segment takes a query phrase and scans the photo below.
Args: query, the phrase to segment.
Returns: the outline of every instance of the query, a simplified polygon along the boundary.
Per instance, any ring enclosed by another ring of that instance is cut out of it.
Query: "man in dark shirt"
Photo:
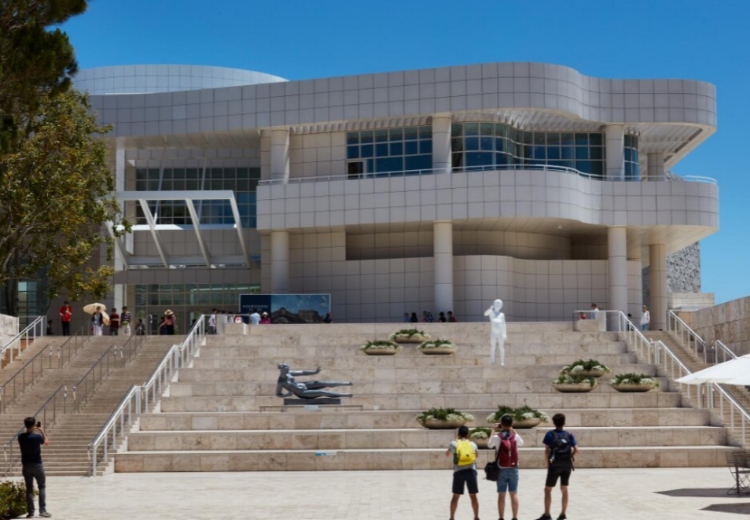
[[[39,490],[39,516],[47,518],[52,516],[46,510],[46,478],[41,456],[41,446],[48,446],[49,442],[42,426],[34,417],[27,417],[24,421],[26,431],[18,435],[18,441],[22,457],[22,473],[25,481],[28,513],[26,518],[32,518],[35,512],[33,487],[35,479]]]

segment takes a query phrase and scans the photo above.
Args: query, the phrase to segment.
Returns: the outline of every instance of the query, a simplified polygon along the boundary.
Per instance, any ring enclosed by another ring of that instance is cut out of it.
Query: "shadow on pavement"
[[[704,508],[702,510],[706,511],[710,511],[730,513],[748,515],[750,515],[750,502],[747,502],[739,504],[714,504]]]
[[[710,497],[722,498],[729,497],[728,492],[728,488],[724,487],[725,488],[687,488],[656,492],[659,494],[674,497],[703,497],[712,498]]]

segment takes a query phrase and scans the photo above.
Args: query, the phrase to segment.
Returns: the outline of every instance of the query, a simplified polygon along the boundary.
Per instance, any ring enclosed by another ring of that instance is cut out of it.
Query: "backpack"
[[[500,438],[500,444],[498,447],[498,454],[497,458],[499,467],[504,468],[514,468],[518,466],[518,451],[516,437],[515,433],[509,436],[501,435]]]
[[[454,464],[461,466],[468,466],[475,463],[476,455],[471,441],[464,439],[456,440],[456,444],[454,452]]]
[[[553,441],[550,447],[550,462],[567,462],[572,460],[572,454],[573,448],[571,442],[571,437],[569,433],[565,431],[560,432],[556,431],[552,431]]]

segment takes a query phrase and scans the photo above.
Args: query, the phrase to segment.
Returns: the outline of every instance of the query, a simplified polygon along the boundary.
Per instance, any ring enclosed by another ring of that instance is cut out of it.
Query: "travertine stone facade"
[[[19,331],[19,318],[0,314],[0,348],[8,341],[14,337]]]
[[[718,339],[739,355],[750,354],[750,297],[746,297],[690,313],[681,313],[681,317],[708,343]]]

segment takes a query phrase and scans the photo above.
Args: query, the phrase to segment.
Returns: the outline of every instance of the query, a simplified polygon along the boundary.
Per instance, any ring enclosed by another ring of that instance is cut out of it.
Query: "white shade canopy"
[[[676,380],[677,383],[692,384],[716,383],[745,386],[750,386],[750,355],[746,355],[731,360],[688,375]]]

